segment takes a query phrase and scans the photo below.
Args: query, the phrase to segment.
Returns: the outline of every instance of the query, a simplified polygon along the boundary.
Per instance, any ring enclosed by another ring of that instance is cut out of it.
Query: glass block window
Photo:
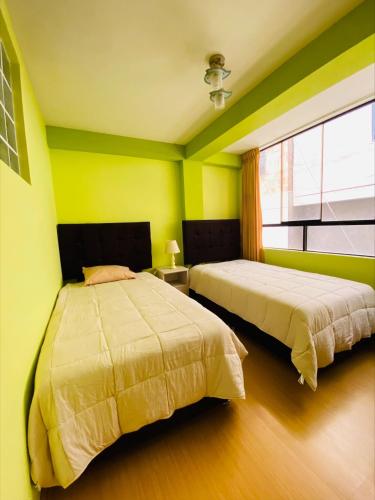
[[[20,174],[20,168],[18,151],[14,106],[14,98],[12,86],[12,81],[9,57],[8,57],[2,40],[0,40],[0,126],[0,159],[2,160],[17,173]]]

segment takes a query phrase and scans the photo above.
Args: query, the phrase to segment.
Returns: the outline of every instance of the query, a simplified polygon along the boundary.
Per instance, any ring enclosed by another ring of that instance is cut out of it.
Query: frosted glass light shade
[[[211,71],[210,80],[211,86],[213,91],[218,90],[222,88],[223,82],[222,73],[223,73],[222,69],[219,68]]]
[[[224,93],[222,92],[217,92],[214,98],[214,107],[217,111],[218,110],[224,109],[225,105],[225,100]]]
[[[210,98],[214,105],[215,110],[220,110],[224,108],[225,106],[225,100],[229,98],[231,96],[232,92],[224,89],[218,89],[220,90],[210,92]]]
[[[180,253],[180,249],[179,248],[176,240],[169,240],[166,242],[165,249],[165,253],[170,254]]]

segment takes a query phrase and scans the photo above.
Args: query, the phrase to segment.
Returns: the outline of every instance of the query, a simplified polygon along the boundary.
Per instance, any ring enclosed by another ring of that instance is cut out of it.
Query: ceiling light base
[[[225,57],[221,54],[214,54],[210,57],[209,61],[209,64],[210,68],[223,68],[225,64]]]

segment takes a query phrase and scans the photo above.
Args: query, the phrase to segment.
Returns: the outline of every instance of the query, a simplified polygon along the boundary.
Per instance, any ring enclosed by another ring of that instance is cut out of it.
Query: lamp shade
[[[179,248],[176,240],[168,240],[166,243],[165,249],[165,253],[170,254],[180,253],[180,249]]]
[[[225,101],[224,94],[221,92],[217,92],[215,95],[214,102],[214,106],[216,110],[224,109],[225,105]]]

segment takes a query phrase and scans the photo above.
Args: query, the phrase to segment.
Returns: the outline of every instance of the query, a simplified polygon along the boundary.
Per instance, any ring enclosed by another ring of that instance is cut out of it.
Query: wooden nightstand
[[[156,268],[156,276],[161,279],[173,286],[182,292],[188,295],[189,288],[188,273],[188,268],[181,266],[176,266],[176,268],[164,267],[160,267]]]

